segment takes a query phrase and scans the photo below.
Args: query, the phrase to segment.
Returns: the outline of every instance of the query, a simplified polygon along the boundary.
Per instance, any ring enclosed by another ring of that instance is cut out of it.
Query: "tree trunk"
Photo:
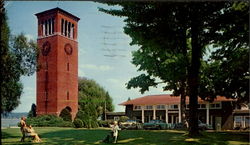
[[[187,123],[186,118],[186,94],[183,92],[181,92],[181,121],[187,128],[186,121]]]
[[[186,99],[187,93],[186,95],[187,81],[187,70],[189,63],[187,62],[189,62],[187,54],[187,36],[186,34],[187,28],[186,26],[187,20],[182,18],[181,20],[183,21],[183,29],[181,29],[181,35],[182,51],[185,61],[186,64],[185,69],[185,74],[182,75],[184,76],[181,82],[181,86],[180,91],[181,98],[180,102],[181,106],[181,121],[187,129],[188,125],[186,117]],[[181,11],[181,14],[184,15],[185,15],[185,11]]]
[[[191,44],[192,48],[192,52],[191,65],[188,74],[188,78],[189,94],[190,98],[189,99],[189,104],[190,108],[189,109],[189,123],[190,127],[189,134],[190,136],[194,136],[199,134],[198,125],[198,116],[197,112],[198,100],[198,94],[199,80],[199,76],[200,64],[201,64],[200,60],[202,55],[201,54],[201,45],[199,39],[199,24],[201,24],[199,21],[199,14],[198,7],[193,7],[192,12],[193,12],[191,18],[191,37],[192,41]]]
[[[181,94],[181,122],[185,125],[183,126],[188,127],[188,126],[186,118],[186,95],[187,97],[186,93],[186,89],[185,91],[186,85],[186,83],[184,82],[182,83]]]

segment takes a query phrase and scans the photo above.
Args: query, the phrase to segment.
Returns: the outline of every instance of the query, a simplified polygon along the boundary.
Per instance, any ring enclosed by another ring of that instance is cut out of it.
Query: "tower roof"
[[[78,21],[81,19],[72,14],[60,8],[57,7],[49,10],[47,10],[36,14],[34,14],[38,17],[45,15],[48,15],[50,13],[54,13],[58,12],[68,16],[77,21]]]

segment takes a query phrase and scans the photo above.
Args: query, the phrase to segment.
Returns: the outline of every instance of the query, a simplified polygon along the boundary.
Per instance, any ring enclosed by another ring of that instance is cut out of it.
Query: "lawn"
[[[203,132],[201,137],[195,138],[189,138],[186,131],[168,130],[121,130],[117,145],[118,144],[126,144],[149,145],[195,145],[249,145],[249,132]],[[82,129],[68,128],[46,127],[41,128],[35,128],[36,132],[40,135],[43,141],[42,143],[33,143],[36,144],[44,144],[48,145],[55,144],[61,145],[65,144],[74,145],[78,145],[85,144],[83,145],[98,144],[106,144],[100,141],[108,134],[109,130],[104,128],[94,129]],[[2,144],[32,144],[28,138],[24,143],[20,143],[21,134],[19,128],[8,128],[6,129],[1,129],[1,133],[2,135],[1,140]]]

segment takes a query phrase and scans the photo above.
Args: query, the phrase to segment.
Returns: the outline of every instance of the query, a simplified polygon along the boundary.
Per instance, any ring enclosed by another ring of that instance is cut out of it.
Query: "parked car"
[[[201,122],[202,121],[198,120],[198,129],[203,130],[209,130],[213,129],[212,126]]]
[[[120,128],[123,129],[141,129],[142,128],[140,123],[138,122],[140,121],[132,120],[128,120],[125,122],[121,122],[120,124]]]
[[[166,125],[168,124],[161,120],[151,120],[150,122],[146,123],[143,124],[143,129],[166,129],[168,125]]]

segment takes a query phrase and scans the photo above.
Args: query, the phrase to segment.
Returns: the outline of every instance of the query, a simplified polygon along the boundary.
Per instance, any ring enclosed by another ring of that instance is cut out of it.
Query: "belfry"
[[[66,11],[59,8],[55,8],[39,13],[35,14],[38,19],[38,37],[37,41],[39,50],[39,56],[37,60],[38,66],[37,77],[37,94],[36,92],[37,115],[48,114],[53,114],[59,116],[59,115],[63,109],[68,109],[71,113],[73,120],[78,110],[78,47],[77,36],[78,24],[79,18]]]

